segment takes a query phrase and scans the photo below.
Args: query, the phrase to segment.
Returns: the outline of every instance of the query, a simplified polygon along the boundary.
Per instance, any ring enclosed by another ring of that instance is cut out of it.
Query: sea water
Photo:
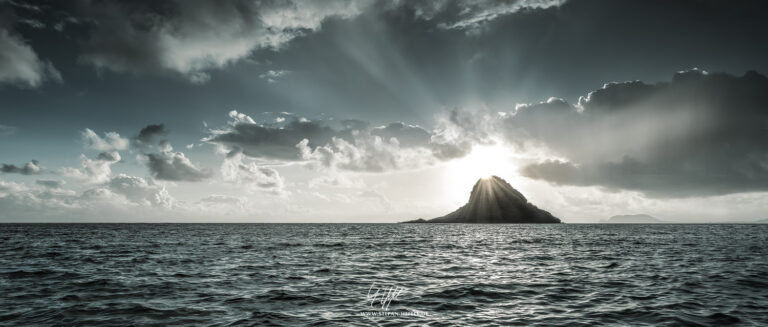
[[[389,326],[454,325],[591,325],[602,324],[651,325],[768,325],[768,225],[591,225],[569,224],[545,225],[397,224],[4,224],[0,226],[0,324],[11,326],[36,325],[194,325],[198,326],[283,325],[385,325]]]

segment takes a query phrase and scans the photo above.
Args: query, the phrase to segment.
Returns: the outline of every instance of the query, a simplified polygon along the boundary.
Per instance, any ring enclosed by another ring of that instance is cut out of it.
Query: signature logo
[[[378,307],[382,310],[387,311],[389,307],[392,302],[398,300],[399,295],[403,294],[406,289],[402,287],[392,285],[380,287],[376,285],[376,282],[373,282],[369,288],[366,299],[369,304],[370,308]]]

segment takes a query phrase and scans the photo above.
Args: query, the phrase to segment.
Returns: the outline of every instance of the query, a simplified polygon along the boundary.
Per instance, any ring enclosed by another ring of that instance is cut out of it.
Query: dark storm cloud
[[[168,134],[168,130],[166,130],[164,124],[150,124],[141,129],[139,133],[133,140],[134,142],[134,146],[141,147],[145,147],[150,145],[154,142],[156,138],[160,136],[164,136]]]
[[[37,160],[32,160],[22,166],[18,166],[11,164],[7,164],[3,163],[0,169],[3,173],[15,173],[25,175],[31,175],[38,174],[42,171]]]
[[[614,189],[637,190],[656,197],[684,197],[768,190],[768,105],[768,78],[751,71],[741,76],[692,70],[676,74],[671,82],[651,84],[639,82],[612,83],[580,99],[578,106],[571,106],[561,100],[553,99],[545,103],[521,107],[516,114],[504,122],[507,137],[514,142],[544,145],[566,160],[553,160],[529,165],[520,170],[524,176],[565,185],[596,185]]]

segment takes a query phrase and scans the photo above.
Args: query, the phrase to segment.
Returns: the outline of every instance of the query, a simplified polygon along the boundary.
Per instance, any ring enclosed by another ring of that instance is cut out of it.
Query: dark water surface
[[[307,325],[574,325],[620,324],[637,325],[768,325],[768,225],[428,225],[308,224],[304,225],[222,224],[0,224],[0,324],[11,326],[36,325],[206,325],[223,326],[280,324],[288,326]],[[391,287],[398,296],[382,311],[381,295]]]

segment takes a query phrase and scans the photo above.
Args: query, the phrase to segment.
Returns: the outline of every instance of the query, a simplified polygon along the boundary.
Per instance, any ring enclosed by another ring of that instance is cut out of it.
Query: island
[[[602,220],[601,223],[628,224],[642,224],[661,223],[665,223],[665,222],[654,217],[646,214],[635,214],[633,215],[619,215],[613,216],[606,220]]]
[[[407,221],[403,223],[490,223],[494,224],[501,223],[561,223],[560,219],[528,202],[525,196],[503,179],[497,176],[478,179],[471,192],[469,202],[455,211],[444,216],[428,220],[422,219]]]

